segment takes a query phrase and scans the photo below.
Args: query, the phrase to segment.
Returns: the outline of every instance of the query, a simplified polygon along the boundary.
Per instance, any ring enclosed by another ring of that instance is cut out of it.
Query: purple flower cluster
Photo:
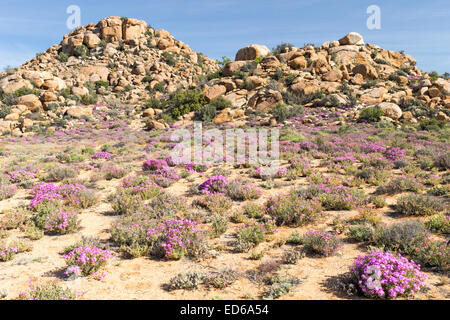
[[[199,185],[199,189],[203,192],[208,192],[213,193],[218,192],[223,193],[225,190],[225,188],[228,183],[229,182],[227,178],[221,175],[216,175],[218,176],[213,176],[208,179],[201,184]]]
[[[32,194],[33,198],[30,203],[30,207],[35,208],[39,205],[44,202],[53,202],[59,200],[67,200],[71,197],[75,196],[82,190],[88,190],[84,185],[76,184],[70,184],[56,185],[52,183],[46,184],[40,184],[36,186],[32,189]]]
[[[52,232],[60,234],[65,234],[69,232],[78,225],[78,216],[76,212],[66,212],[60,209],[55,212],[51,214],[46,217],[46,223],[44,229],[49,232]]]
[[[144,171],[155,171],[161,169],[165,167],[168,167],[168,163],[164,160],[160,160],[156,159],[157,160],[151,159],[149,160],[145,160],[147,161],[143,162],[142,167]]]
[[[162,191],[161,187],[156,184],[152,178],[144,176],[133,176],[129,176],[121,180],[120,188],[124,189],[125,191],[134,195],[140,195],[143,200],[149,199],[158,194]]]
[[[359,286],[365,295],[372,298],[394,298],[400,296],[406,296],[414,294],[424,287],[424,281],[427,277],[424,273],[420,272],[420,266],[409,260],[403,257],[399,254],[396,256],[390,253],[374,250],[365,256],[359,255],[351,269],[357,278]]]
[[[352,162],[356,161],[356,158],[352,156],[339,156],[341,157],[337,157],[333,158],[333,162],[337,163],[344,162]]]
[[[19,250],[15,247],[3,247],[5,248],[0,248],[0,261],[7,261],[11,260],[18,251]]]
[[[172,259],[178,259],[186,253],[187,248],[191,242],[191,240],[199,231],[196,227],[196,222],[185,219],[170,219],[163,222],[158,226],[154,228],[150,228],[147,232],[147,240],[158,238],[161,242],[161,246],[164,252],[164,257]]]
[[[112,255],[110,251],[99,248],[95,246],[86,246],[84,247],[77,247],[67,254],[62,257],[66,260],[66,264],[73,269],[74,266],[79,267],[82,275],[86,276],[91,274],[96,271],[101,267],[106,264],[107,260],[111,259]]]
[[[405,150],[398,147],[390,147],[392,148],[387,148],[383,153],[386,158],[392,161],[394,161],[404,157],[405,153]]]
[[[34,168],[20,169],[8,172],[8,174],[12,183],[19,183],[26,180],[34,179],[36,176],[36,174],[41,170],[37,167],[32,167]]]
[[[94,154],[90,157],[93,159],[107,159],[107,160],[111,159],[111,154],[107,152],[99,152]]]

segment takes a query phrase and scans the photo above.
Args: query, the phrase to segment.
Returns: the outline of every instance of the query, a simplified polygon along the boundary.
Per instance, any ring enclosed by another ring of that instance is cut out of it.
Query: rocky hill
[[[327,42],[320,46],[308,45],[298,48],[290,44],[282,44],[271,50],[264,46],[255,44],[238,50],[234,61],[215,61],[193,50],[164,30],[156,30],[143,21],[128,18],[108,17],[95,24],[83,26],[64,36],[63,41],[18,68],[0,74],[0,95],[2,102],[0,113],[0,133],[19,135],[32,131],[46,129],[56,124],[69,125],[73,119],[89,118],[99,105],[125,105],[131,108],[126,114],[140,120],[150,128],[166,128],[171,121],[188,122],[196,118],[221,123],[252,118],[273,124],[294,114],[297,107],[328,106],[332,108],[346,106],[348,120],[357,120],[361,110],[371,106],[381,111],[376,117],[389,121],[415,122],[428,118],[450,120],[450,81],[436,74],[424,73],[416,67],[416,60],[407,54],[383,49],[371,44],[365,44],[362,35],[352,32],[337,41]]]

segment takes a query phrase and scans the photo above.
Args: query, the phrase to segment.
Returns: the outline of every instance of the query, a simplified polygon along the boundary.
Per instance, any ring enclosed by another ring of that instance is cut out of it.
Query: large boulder
[[[102,19],[97,25],[100,29],[101,34],[101,38],[109,42],[117,41],[122,39],[122,21],[120,17],[116,16],[112,16]]]
[[[364,45],[364,41],[362,36],[358,33],[354,32],[351,32],[339,40],[339,44],[342,45]]]
[[[213,122],[214,123],[218,124],[219,123],[229,122],[237,118],[244,116],[244,110],[240,109],[236,109],[226,108],[222,110],[214,117]]]
[[[213,86],[205,86],[202,91],[208,101],[209,102],[215,99],[220,96],[224,95],[227,91],[226,87],[223,85],[215,85]]]
[[[248,105],[253,108],[260,111],[267,112],[275,105],[280,102],[282,102],[282,97],[281,92],[270,89],[264,89],[260,90],[251,97],[248,102]]]
[[[352,71],[355,74],[360,74],[362,75],[364,79],[376,79],[378,78],[378,74],[375,68],[369,64],[361,63],[353,68]]]
[[[36,95],[32,94],[27,94],[29,95],[25,95],[18,98],[17,104],[22,105],[26,105],[30,111],[35,111],[42,107],[42,104],[40,100]]]
[[[239,49],[235,57],[235,61],[253,60],[258,57],[264,57],[268,55],[271,51],[265,46],[256,44],[252,44],[252,45]]]
[[[108,81],[108,76],[110,72],[110,71],[107,67],[98,65],[94,65],[96,66],[88,66],[82,67],[78,73],[79,77],[79,80],[87,81],[91,81],[94,82],[100,80],[104,81]]]
[[[244,61],[230,61],[232,62],[228,62],[224,67],[222,71],[222,75],[225,76],[232,76],[234,72],[238,70],[246,64],[246,62]]]
[[[384,97],[388,92],[389,91],[385,88],[382,87],[376,88],[365,90],[363,93],[360,98],[361,103],[374,104],[380,103],[382,102]]]
[[[303,69],[307,67],[307,61],[305,57],[303,56],[299,56],[289,61],[288,65],[292,68],[295,69]]]
[[[401,109],[397,104],[388,102],[383,102],[378,104],[378,107],[380,107],[384,114],[384,116],[388,117],[394,120],[397,120],[401,118],[403,113]]]
[[[127,18],[122,21],[122,37],[125,41],[137,39],[141,37],[145,32],[147,29],[147,23],[144,21],[135,19]]]
[[[30,81],[21,79],[20,80],[12,82],[8,82],[3,88],[3,91],[6,93],[13,93],[18,90],[22,88],[34,89],[33,88],[33,86]]]
[[[83,43],[90,49],[97,47],[101,40],[100,39],[96,34],[92,33],[86,33],[84,36]]]
[[[68,109],[67,108],[66,114],[72,117],[72,118],[76,118],[79,119],[79,118],[92,116],[92,108],[90,107],[79,106],[75,106]]]

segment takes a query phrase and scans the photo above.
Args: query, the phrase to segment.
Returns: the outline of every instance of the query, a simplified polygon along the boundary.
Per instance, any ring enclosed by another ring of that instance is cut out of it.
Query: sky
[[[365,42],[378,45],[382,48],[397,51],[402,50],[416,59],[418,67],[425,71],[450,72],[450,0],[425,1],[407,0],[260,0],[116,0],[103,1],[67,0],[0,0],[0,72],[7,66],[16,67],[62,40],[63,35],[71,31],[66,23],[70,15],[66,11],[70,5],[79,6],[81,15],[81,24],[96,23],[103,18],[109,16],[129,17],[144,20],[154,28],[167,30],[177,39],[187,44],[194,50],[215,59],[225,56],[233,59],[238,49],[247,45],[255,43],[265,45],[271,49],[281,42],[288,42],[300,47],[307,43],[321,44],[327,41],[337,40],[351,31],[359,32],[364,38]],[[374,4],[380,8],[380,28],[368,29],[367,22],[371,15],[366,9]]]

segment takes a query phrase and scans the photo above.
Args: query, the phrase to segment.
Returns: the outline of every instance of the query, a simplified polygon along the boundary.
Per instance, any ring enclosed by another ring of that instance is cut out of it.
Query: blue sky
[[[107,1],[61,0],[48,1],[0,0],[0,71],[7,65],[17,66],[62,40],[64,34],[70,32],[66,25],[66,21],[69,16],[66,12],[68,5],[78,5],[81,9],[81,24],[95,23],[103,17],[114,15],[142,19],[157,29],[166,29],[178,39],[188,44],[196,51],[202,52],[212,58],[229,57],[233,59],[238,48],[254,43],[263,44],[271,48],[282,42],[290,42],[300,47],[307,43],[314,43],[319,45],[326,41],[336,40],[352,30],[362,34],[366,42],[376,44],[383,48],[398,51],[403,50],[417,59],[418,66],[425,71],[450,72],[450,0],[427,1],[405,0],[280,0],[273,1],[259,0],[158,0],[111,0]],[[368,17],[366,10],[369,5],[378,5],[381,10],[381,30],[369,30],[365,24]]]

